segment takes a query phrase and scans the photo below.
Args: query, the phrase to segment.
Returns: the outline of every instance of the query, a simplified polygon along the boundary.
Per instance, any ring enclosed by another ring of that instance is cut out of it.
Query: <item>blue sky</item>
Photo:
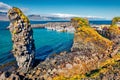
[[[11,6],[15,6],[20,8],[24,10],[25,14],[29,15],[30,14],[57,14],[78,15],[83,17],[88,16],[104,17],[108,19],[110,19],[114,17],[115,16],[120,16],[120,0],[0,0],[0,2],[1,2],[7,5]],[[1,6],[0,5],[0,9],[2,9],[4,8],[1,8],[3,6]]]

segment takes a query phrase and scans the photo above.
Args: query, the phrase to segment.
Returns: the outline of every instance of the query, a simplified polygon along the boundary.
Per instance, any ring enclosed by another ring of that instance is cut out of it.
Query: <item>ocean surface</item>
[[[34,34],[33,35],[35,41],[36,53],[36,59],[43,59],[50,55],[50,54],[59,53],[63,51],[70,51],[70,49],[72,46],[74,35],[75,34],[64,32],[65,33],[61,32],[52,31],[44,29],[40,29],[36,28],[38,29],[33,29]],[[11,35],[9,31],[9,30],[6,29],[6,28],[9,24],[9,22],[7,21],[0,21],[0,65],[7,63],[11,61],[15,60],[15,59],[10,51],[12,50],[12,46]],[[90,24],[98,24],[96,25],[103,24],[111,24],[111,21],[90,21]],[[31,24],[43,24],[48,22],[52,22],[50,21],[31,21]],[[51,21],[54,22],[56,21]],[[61,22],[60,20],[59,22]]]

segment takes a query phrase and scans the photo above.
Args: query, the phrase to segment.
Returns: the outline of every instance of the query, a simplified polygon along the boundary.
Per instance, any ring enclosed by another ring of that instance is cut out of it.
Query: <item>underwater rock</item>
[[[33,37],[33,33],[30,23],[28,19],[22,12],[19,8],[14,7],[12,8],[8,11],[8,17],[10,21],[10,23],[9,28],[12,35],[13,47],[13,48],[12,52],[14,56],[16,59],[17,63],[19,67],[19,70],[23,72],[27,72],[29,68],[33,66],[34,61],[35,49]]]

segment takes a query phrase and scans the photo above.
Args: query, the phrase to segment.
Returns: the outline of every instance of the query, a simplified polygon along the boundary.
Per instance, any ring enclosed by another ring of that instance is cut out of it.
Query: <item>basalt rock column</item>
[[[35,46],[34,47],[33,33],[30,23],[28,19],[22,12],[19,8],[14,7],[12,8],[8,11],[8,17],[10,21],[10,25],[9,28],[12,35],[13,47],[13,48],[12,52],[14,56],[16,59],[17,63],[19,67],[19,70],[24,72],[28,71],[28,69],[32,66],[34,62]]]

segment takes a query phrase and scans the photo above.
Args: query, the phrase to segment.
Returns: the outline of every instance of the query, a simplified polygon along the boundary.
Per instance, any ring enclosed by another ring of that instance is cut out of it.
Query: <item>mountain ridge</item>
[[[71,16],[67,16],[67,15],[36,15],[36,14],[30,14],[30,15],[27,15],[30,20],[32,20],[32,21],[42,21],[43,20],[43,21],[46,20],[46,21],[48,20],[48,21],[55,21],[56,20],[57,21],[67,20],[67,21],[70,21],[73,17],[77,17],[77,16],[73,16],[71,15]],[[8,21],[8,18],[7,18],[7,12],[0,12],[0,22],[2,19],[3,21]],[[99,17],[92,17],[93,16],[83,17],[83,18],[87,18],[88,20],[107,20],[105,18],[99,18]],[[79,16],[78,16],[79,17]]]

